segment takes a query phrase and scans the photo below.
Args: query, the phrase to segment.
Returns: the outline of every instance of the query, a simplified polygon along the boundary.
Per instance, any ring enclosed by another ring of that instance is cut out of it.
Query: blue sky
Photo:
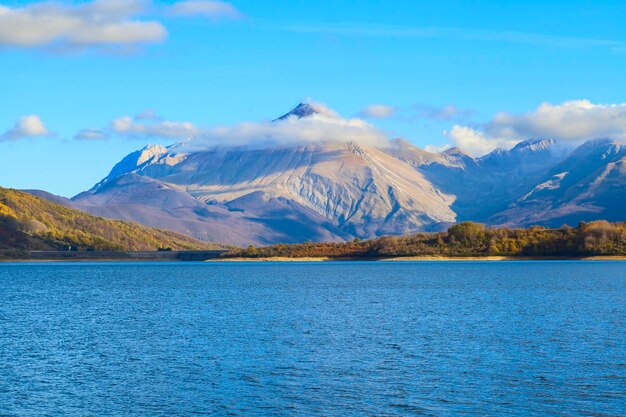
[[[67,197],[89,188],[126,154],[149,143],[171,144],[174,138],[135,136],[109,134],[107,139],[74,139],[80,129],[104,129],[116,118],[135,115],[149,109],[168,121],[187,121],[195,125],[212,126],[275,118],[307,98],[326,104],[345,117],[355,117],[368,105],[379,104],[395,109],[394,116],[368,120],[392,136],[402,136],[419,146],[452,144],[449,134],[454,125],[467,126],[495,137],[504,129],[493,116],[506,111],[515,126],[537,120],[527,115],[545,101],[556,105],[573,100],[620,106],[625,101],[626,71],[626,2],[579,1],[468,1],[444,2],[392,1],[234,1],[228,4],[236,13],[212,16],[205,13],[185,13],[182,17],[166,10],[175,2],[145,3],[142,10],[123,19],[157,22],[168,33],[157,40],[129,42],[122,46],[84,42],[77,46],[62,38],[26,45],[0,32],[0,134],[11,131],[23,116],[36,115],[45,127],[46,135],[5,135],[0,142],[0,186],[44,189]],[[36,4],[28,1],[4,1],[0,4],[13,13]],[[519,135],[543,131],[524,127]],[[65,2],[67,12],[80,2]]]

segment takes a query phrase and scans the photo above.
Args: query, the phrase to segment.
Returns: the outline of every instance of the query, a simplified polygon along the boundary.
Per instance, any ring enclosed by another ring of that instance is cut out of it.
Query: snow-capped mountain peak
[[[553,147],[556,143],[555,139],[545,138],[538,139],[531,139],[523,141],[514,146],[511,151],[514,152],[534,152],[547,150]]]
[[[299,104],[289,112],[278,118],[273,121],[280,121],[293,118],[299,119],[309,117],[316,115],[320,115],[333,118],[337,118],[338,116],[336,112],[329,108],[319,103],[311,102],[304,102]]]

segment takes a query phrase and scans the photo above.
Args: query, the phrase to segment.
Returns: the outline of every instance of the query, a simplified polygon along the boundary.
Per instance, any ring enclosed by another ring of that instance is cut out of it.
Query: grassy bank
[[[0,187],[0,251],[74,251],[78,252],[99,251],[121,252],[134,251],[184,251],[224,249],[223,245],[200,241],[185,235],[169,231],[150,228],[131,222],[102,218],[60,205],[24,192]]]

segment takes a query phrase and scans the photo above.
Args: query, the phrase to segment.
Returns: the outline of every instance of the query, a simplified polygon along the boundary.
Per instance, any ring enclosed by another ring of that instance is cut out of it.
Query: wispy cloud
[[[474,111],[460,108],[453,104],[449,104],[441,106],[434,106],[426,104],[418,104],[408,109],[409,117],[417,119],[424,119],[446,121],[457,121],[466,120],[474,115]]]
[[[236,7],[229,3],[220,1],[192,0],[176,2],[167,9],[168,13],[173,16],[180,16],[189,17],[194,16],[208,18],[213,20],[222,19],[237,19],[243,17],[243,15]]]
[[[405,122],[409,122],[422,120],[445,121],[454,121],[459,122],[467,120],[475,114],[473,110],[462,109],[453,104],[449,104],[441,106],[435,106],[421,103],[408,106],[396,106],[385,104],[372,104],[367,106],[356,114],[357,116],[369,119],[387,119],[391,118]]]
[[[446,151],[446,150],[451,148],[452,147],[448,144],[443,144],[445,145],[426,145],[424,148],[426,151],[434,153],[440,153]]]
[[[78,140],[104,140],[114,137],[119,137],[133,139],[151,139],[184,140],[196,136],[201,130],[189,122],[178,122],[165,120],[152,110],[144,110],[133,117],[129,116],[124,116],[114,119],[105,128],[85,128],[80,130],[75,134],[74,138]]]
[[[334,35],[341,36],[377,37],[428,39],[446,39],[462,41],[474,41],[497,42],[523,44],[559,48],[606,48],[616,52],[626,52],[626,41],[605,39],[559,36],[525,32],[445,27],[420,27],[385,25],[370,25],[366,24],[338,25],[297,24],[274,28],[291,32]]]
[[[142,111],[133,117],[137,120],[163,120],[163,118],[157,114],[154,110],[150,109],[145,109],[147,110]]]
[[[383,119],[388,118],[392,116],[397,112],[397,108],[393,106],[382,104],[373,104],[368,106],[361,110],[358,114],[361,117],[379,119]]]
[[[113,120],[110,124],[109,130],[114,134],[121,136],[140,138],[154,138],[177,139],[181,140],[193,137],[199,134],[199,129],[190,122],[179,122],[163,120],[150,120],[133,118],[129,116],[126,116]]]
[[[74,138],[80,140],[101,140],[109,138],[109,134],[103,130],[94,128],[86,128],[81,130],[76,134]]]
[[[0,139],[5,140],[16,140],[33,137],[49,136],[50,132],[38,115],[28,115],[22,117],[15,123],[14,127],[10,129],[0,136]]]

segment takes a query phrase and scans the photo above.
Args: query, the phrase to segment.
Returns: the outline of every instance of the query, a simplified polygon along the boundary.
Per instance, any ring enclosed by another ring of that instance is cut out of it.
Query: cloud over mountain
[[[528,138],[548,137],[564,143],[571,143],[578,144],[591,138],[609,138],[619,140],[626,140],[626,103],[614,104],[595,104],[587,100],[574,100],[555,105],[548,103],[543,103],[533,111],[522,114],[510,114],[505,112],[497,113],[489,122],[476,126],[454,125],[447,135],[455,146],[459,146],[477,155],[484,154],[498,147],[509,148],[521,140]]]
[[[113,120],[105,130],[84,129],[77,133],[76,139],[95,139],[104,138],[110,135],[129,138],[150,138],[180,141],[179,146],[187,150],[195,150],[226,146],[243,146],[250,147],[285,146],[316,143],[345,143],[352,142],[372,146],[384,146],[389,143],[386,134],[361,118],[342,118],[335,111],[320,103],[309,102],[298,106],[293,111],[274,121],[245,122],[228,126],[201,127],[186,121],[169,121],[156,116],[153,111],[148,114],[143,112],[134,117],[124,116]]]
[[[189,141],[185,146],[194,148],[222,146],[248,146],[252,147],[283,146],[318,143],[345,143],[352,142],[372,146],[383,146],[388,142],[383,132],[361,119],[356,118],[346,119],[339,117],[333,117],[326,114],[317,113],[304,117],[291,117],[273,122],[267,121],[242,123],[231,126],[222,126],[203,130],[197,137]]]
[[[107,127],[102,129],[84,129],[77,133],[76,139],[102,139],[112,136],[145,139],[153,138],[181,142],[179,146],[194,150],[205,148],[236,146],[258,147],[283,146],[317,143],[342,143],[353,142],[369,146],[382,147],[389,145],[388,134],[361,117],[344,118],[325,105],[313,102],[302,103],[285,115],[274,120],[254,121],[225,126],[201,126],[188,121],[174,121],[163,118],[152,110],[143,111],[135,116],[124,116],[111,121]],[[541,104],[536,110],[522,114],[498,113],[490,120],[482,124],[468,125],[458,124],[460,119],[469,117],[470,111],[462,110],[452,105],[440,107],[427,106],[413,107],[413,111],[419,111],[422,117],[452,124],[451,128],[444,132],[448,143],[427,145],[426,150],[441,151],[453,146],[459,147],[476,156],[484,155],[498,148],[509,149],[525,139],[534,138],[551,138],[562,144],[576,143],[595,138],[626,139],[626,104],[594,104],[585,99],[554,105],[547,103]],[[370,105],[358,114],[372,118],[396,117],[395,112],[401,109],[385,105]]]
[[[450,131],[444,133],[454,145],[476,156],[482,156],[498,148],[508,149],[512,147],[520,141],[520,139],[494,137],[490,137],[480,130],[465,126],[454,125]]]

